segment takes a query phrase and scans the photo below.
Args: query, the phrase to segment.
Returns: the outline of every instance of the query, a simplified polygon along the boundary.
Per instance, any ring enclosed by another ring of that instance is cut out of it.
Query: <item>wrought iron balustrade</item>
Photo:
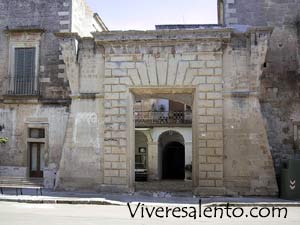
[[[190,111],[166,111],[162,112],[152,111],[135,111],[134,114],[136,127],[155,126],[184,125],[191,125],[192,123],[192,112]]]
[[[28,77],[18,76],[16,77],[9,77],[9,84],[7,92],[8,95],[31,96],[34,96],[39,94],[37,78],[35,77]]]

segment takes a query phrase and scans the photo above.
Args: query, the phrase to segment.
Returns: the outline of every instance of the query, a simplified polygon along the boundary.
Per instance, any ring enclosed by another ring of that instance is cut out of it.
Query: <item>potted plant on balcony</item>
[[[160,116],[159,117],[160,123],[167,123],[168,120],[167,115],[166,109],[165,105],[161,104],[159,107],[159,112]]]
[[[165,107],[162,103],[159,107],[159,111],[161,112],[165,112]]]
[[[151,106],[151,113],[152,123],[156,123],[159,119],[159,114],[157,113],[158,111],[155,103],[154,102]]]
[[[188,164],[186,165],[185,166],[185,180],[192,180],[192,164]]]

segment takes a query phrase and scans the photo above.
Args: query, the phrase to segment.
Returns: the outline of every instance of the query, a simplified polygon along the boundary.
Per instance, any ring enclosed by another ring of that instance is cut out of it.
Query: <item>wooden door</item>
[[[44,161],[44,143],[31,143],[29,144],[30,152],[30,177],[43,177]]]

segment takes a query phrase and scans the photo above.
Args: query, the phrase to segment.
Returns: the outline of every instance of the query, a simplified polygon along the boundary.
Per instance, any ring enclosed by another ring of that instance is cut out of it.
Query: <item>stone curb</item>
[[[0,196],[0,202],[14,202],[18,203],[41,204],[63,204],[86,205],[108,205],[123,206],[127,204],[127,202],[116,201],[102,200],[95,200],[61,199],[21,199],[1,198]],[[228,202],[231,208],[232,207],[274,207],[272,206],[281,207],[300,207],[300,202],[253,202],[249,203],[235,202]],[[202,203],[202,206],[210,207],[214,207],[216,206],[221,207],[225,207],[227,204],[227,202],[213,202],[209,203]],[[179,205],[175,203],[150,202],[142,202],[145,204],[150,205],[148,206],[155,205]],[[196,204],[190,203],[188,204],[181,204],[184,205],[198,205]],[[130,203],[135,204],[137,201],[133,202]]]
[[[230,207],[274,207],[272,206],[281,207],[300,207],[300,203],[298,201],[297,203],[289,202],[283,203],[285,202],[272,202],[274,203],[269,202],[265,203],[267,202],[248,203],[243,203],[235,202],[231,203],[229,202]],[[202,204],[205,206],[215,207],[214,206],[224,207],[227,205],[227,201],[226,203],[222,202],[224,203],[212,203]]]
[[[110,201],[92,200],[77,200],[59,199],[12,199],[0,198],[0,202],[13,202],[20,203],[39,204],[73,204],[80,205],[78,204],[87,205],[124,205],[124,203],[115,201]]]

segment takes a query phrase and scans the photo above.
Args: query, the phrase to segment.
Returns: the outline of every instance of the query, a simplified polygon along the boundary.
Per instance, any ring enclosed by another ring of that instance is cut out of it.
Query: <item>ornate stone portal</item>
[[[217,28],[213,29],[109,32],[94,33],[94,38],[80,38],[76,34],[66,33],[57,34],[60,39],[64,61],[66,65],[66,72],[72,92],[72,103],[61,161],[56,183],[56,187],[62,189],[72,189],[79,188],[112,191],[134,191],[134,130],[133,105],[135,96],[144,96],[148,97],[165,96],[170,99],[177,97],[192,102],[193,116],[193,181],[194,193],[198,195],[222,195],[229,194],[252,195],[276,195],[278,190],[270,151],[258,100],[259,80],[267,51],[271,30],[267,28],[252,28],[243,33],[238,33],[229,28]]]

